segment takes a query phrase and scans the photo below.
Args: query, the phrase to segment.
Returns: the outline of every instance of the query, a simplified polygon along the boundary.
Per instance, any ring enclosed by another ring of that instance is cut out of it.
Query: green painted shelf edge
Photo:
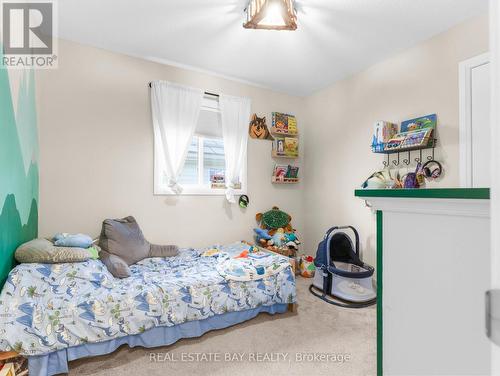
[[[425,198],[448,199],[490,199],[490,188],[433,188],[431,189],[355,189],[355,197],[382,197],[405,198]]]

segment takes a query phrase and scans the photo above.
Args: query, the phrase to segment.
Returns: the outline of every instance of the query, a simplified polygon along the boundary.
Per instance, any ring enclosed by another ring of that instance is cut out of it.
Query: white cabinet
[[[431,375],[489,375],[491,366],[490,343],[485,334],[484,294],[490,285],[490,217],[488,189],[418,189],[414,190],[356,190],[356,196],[366,200],[377,213],[377,276],[382,275],[382,288],[378,289],[378,316],[382,323],[378,325],[379,344],[378,349],[378,376]]]

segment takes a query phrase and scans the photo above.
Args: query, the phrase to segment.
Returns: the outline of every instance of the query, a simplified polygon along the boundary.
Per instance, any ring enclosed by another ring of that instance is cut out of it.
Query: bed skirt
[[[242,311],[230,312],[220,315],[213,316],[203,320],[185,322],[179,325],[154,327],[140,334],[126,336],[103,342],[85,344],[64,349],[49,353],[45,355],[28,357],[29,373],[30,376],[48,376],[63,373],[68,373],[68,362],[80,358],[103,355],[111,353],[122,345],[126,344],[130,347],[142,346],[141,347],[151,348],[169,345],[174,343],[180,339],[187,338],[198,337],[211,330],[222,329],[246,321],[255,317],[262,312],[266,312],[270,314],[287,312],[288,304],[275,304],[271,306],[261,306],[253,309]]]

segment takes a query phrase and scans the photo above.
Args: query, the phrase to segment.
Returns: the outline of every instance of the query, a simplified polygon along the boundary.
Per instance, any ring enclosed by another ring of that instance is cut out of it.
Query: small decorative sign
[[[270,133],[266,123],[266,117],[259,118],[256,114],[253,114],[249,125],[249,134],[251,138],[258,139],[267,139],[271,140],[273,139]]]

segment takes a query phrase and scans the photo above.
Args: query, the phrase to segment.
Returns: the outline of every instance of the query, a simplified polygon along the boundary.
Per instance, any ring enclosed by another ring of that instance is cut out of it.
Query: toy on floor
[[[314,277],[315,272],[316,268],[314,264],[314,259],[312,256],[308,255],[302,255],[301,257],[300,255],[299,265],[300,275],[306,278],[310,278]]]

